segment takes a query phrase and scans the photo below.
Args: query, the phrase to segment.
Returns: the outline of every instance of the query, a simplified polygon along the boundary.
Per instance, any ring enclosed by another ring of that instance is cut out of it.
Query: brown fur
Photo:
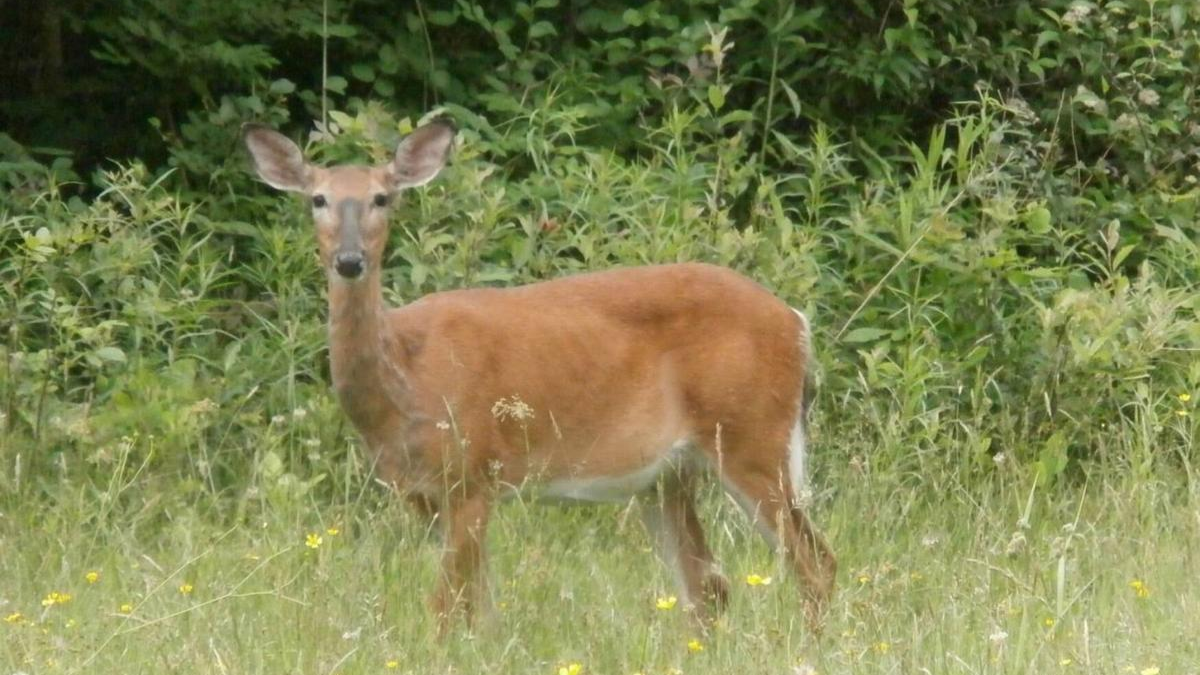
[[[462,290],[429,295],[401,308],[385,309],[380,292],[380,267],[387,229],[386,208],[367,207],[361,221],[367,270],[363,278],[348,282],[329,270],[330,352],[333,384],[347,414],[363,437],[382,478],[402,491],[426,514],[441,514],[446,535],[443,582],[433,602],[443,624],[458,610],[469,613],[483,597],[483,536],[493,502],[503,493],[562,481],[625,477],[654,465],[684,440],[698,461],[673,467],[657,479],[657,518],[677,557],[687,596],[717,609],[725,603],[728,583],[717,573],[695,514],[693,481],[697,465],[712,467],[726,486],[752,507],[788,553],[807,590],[809,615],[815,624],[832,591],[836,560],[796,501],[788,470],[789,433],[805,403],[806,362],[804,324],[790,308],[757,284],[729,270],[705,264],[662,265],[583,274],[515,288]],[[439,130],[424,127],[417,141],[402,145],[397,161],[413,161],[408,173],[392,164],[381,167],[297,167],[278,137],[257,127],[246,134],[261,175],[274,185],[335,201],[357,199],[369,205],[374,194],[393,191],[396,176],[420,185],[445,161]],[[327,271],[338,239],[337,209],[316,209],[317,242]]]

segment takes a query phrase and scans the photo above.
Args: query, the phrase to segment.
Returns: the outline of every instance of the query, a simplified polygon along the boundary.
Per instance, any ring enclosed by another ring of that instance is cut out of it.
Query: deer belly
[[[648,462],[631,470],[618,473],[590,473],[585,464],[579,465],[572,471],[545,480],[536,485],[529,491],[535,499],[549,501],[620,502],[651,488],[665,471],[676,471],[685,462],[689,461],[689,443],[683,439],[670,445],[666,450],[651,454]]]

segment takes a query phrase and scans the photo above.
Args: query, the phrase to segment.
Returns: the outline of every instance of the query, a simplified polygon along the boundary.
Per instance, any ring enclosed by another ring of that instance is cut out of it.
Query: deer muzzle
[[[337,274],[347,280],[353,280],[362,276],[366,269],[365,247],[361,227],[361,219],[363,211],[362,201],[355,199],[344,199],[338,203],[339,231],[339,244],[333,256],[333,267]]]

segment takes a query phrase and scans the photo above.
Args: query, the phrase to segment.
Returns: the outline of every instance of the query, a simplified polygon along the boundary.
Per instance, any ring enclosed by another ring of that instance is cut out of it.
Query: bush
[[[131,159],[81,182],[70,158],[1,138],[0,267],[6,315],[0,393],[9,434],[0,462],[33,457],[34,476],[75,475],[117,461],[149,466],[220,496],[269,477],[275,500],[346,487],[346,429],[326,387],[323,287],[302,207],[252,182],[236,139],[242,121],[254,118],[305,131],[310,153],[320,161],[382,161],[428,106],[459,121],[461,143],[450,171],[398,209],[386,290],[395,303],[437,290],[484,284],[513,284],[617,265],[703,259],[743,270],[816,319],[824,395],[817,422],[848,460],[880,447],[912,449],[869,457],[877,465],[919,474],[930,462],[949,462],[969,476],[994,472],[997,456],[1011,457],[1047,482],[1095,469],[1194,462],[1195,419],[1181,394],[1197,391],[1199,326],[1195,131],[1180,122],[1191,104],[1197,11],[1184,3],[1072,4],[817,3],[800,12],[792,3],[650,3],[637,8],[552,2],[421,7],[362,1],[331,4],[329,29],[307,9],[206,14],[161,3],[127,3],[106,14],[78,8],[73,30],[98,43],[106,78],[143,71],[166,82],[171,115],[156,116],[169,158],[152,167]],[[334,58],[322,102],[316,37],[324,31]]]

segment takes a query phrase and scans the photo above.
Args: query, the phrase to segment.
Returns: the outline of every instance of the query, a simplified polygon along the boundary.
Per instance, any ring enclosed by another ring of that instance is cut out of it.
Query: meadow
[[[704,502],[705,523],[734,590],[728,612],[707,630],[688,617],[632,506],[562,508],[506,503],[490,532],[493,611],[474,631],[462,628],[440,644],[425,602],[437,575],[437,538],[359,467],[349,468],[344,493],[316,498],[296,494],[292,483],[264,468],[234,500],[215,500],[199,485],[191,497],[172,497],[173,479],[151,476],[118,446],[107,485],[56,481],[54,508],[7,502],[3,515],[4,672],[433,673],[859,673],[1193,673],[1199,660],[1200,598],[1195,582],[1200,515],[1194,493],[1177,480],[1132,475],[1093,478],[1069,490],[1045,490],[1006,459],[986,481],[964,482],[963,444],[928,451],[889,448],[913,463],[904,473],[877,468],[868,459],[880,450],[860,441],[844,444],[823,429],[817,436],[817,516],[840,556],[839,588],[823,636],[812,635],[803,619],[796,583],[730,500],[712,493]],[[322,426],[339,425],[331,403],[322,409],[285,411],[266,431],[283,447],[302,453]]]
[[[892,3],[690,2],[576,11],[574,4],[332,2],[323,9],[205,0],[183,13],[158,0],[60,8],[87,54],[64,53],[86,88],[14,85],[0,162],[0,673],[514,673],[580,675],[927,673],[1200,675],[1200,475],[1200,127],[1195,119],[1200,8],[1184,0],[1021,3]],[[812,516],[840,559],[836,594],[820,635],[805,624],[799,585],[735,503],[713,485],[701,501],[703,524],[732,588],[730,607],[711,627],[693,622],[640,520],[638,503],[564,508],[506,501],[489,529],[491,612],[440,641],[426,602],[438,575],[439,536],[378,482],[329,385],[325,275],[318,265],[308,206],[257,183],[237,137],[244,121],[268,122],[300,142],[315,163],[384,161],[412,128],[443,114],[460,127],[451,167],[397,205],[385,263],[384,296],[394,306],[442,289],[526,283],[594,269],[682,261],[716,262],[746,274],[813,319],[818,391],[811,415]],[[0,67],[23,63],[31,57],[3,36]],[[14,26],[42,19],[33,5],[14,9]],[[131,92],[130,77],[151,77],[157,86]]]

